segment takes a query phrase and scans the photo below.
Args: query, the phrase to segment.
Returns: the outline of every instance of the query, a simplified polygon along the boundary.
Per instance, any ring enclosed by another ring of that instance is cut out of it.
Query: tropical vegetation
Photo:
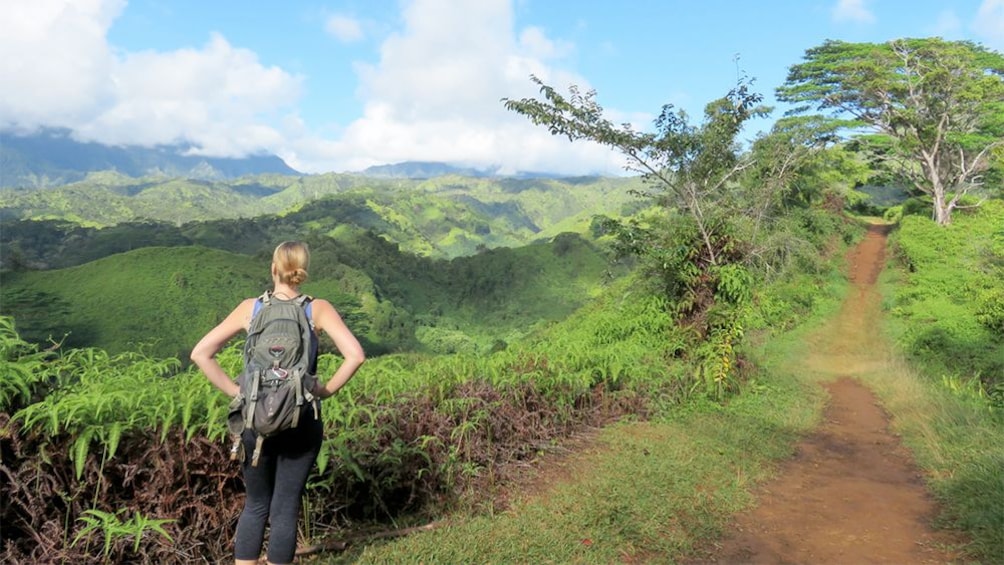
[[[240,300],[268,286],[266,264],[276,240],[308,240],[315,258],[307,291],[331,299],[361,337],[371,360],[323,411],[327,436],[305,496],[302,536],[305,544],[460,516],[476,521],[503,508],[518,472],[584,429],[649,419],[699,425],[685,451],[656,450],[659,465],[624,455],[634,466],[617,473],[664,470],[680,452],[701,465],[675,467],[716,502],[710,515],[692,512],[683,541],[654,536],[627,501],[598,496],[593,511],[572,518],[601,521],[614,536],[645,551],[684,556],[697,536],[714,536],[772,459],[784,457],[822,402],[764,356],[765,344],[787,343],[840,298],[843,252],[879,214],[894,225],[892,267],[884,280],[890,332],[903,359],[917,367],[916,383],[959,400],[944,419],[927,427],[907,418],[931,443],[914,445],[945,508],[943,523],[970,536],[966,550],[976,560],[999,561],[1004,518],[993,496],[1000,493],[1004,352],[1004,219],[997,134],[988,109],[1001,102],[994,54],[974,46],[919,39],[898,44],[920,55],[951,50],[966,71],[980,61],[990,99],[972,103],[971,130],[945,132],[943,138],[983,174],[978,200],[971,175],[945,188],[953,222],[931,221],[939,197],[915,176],[922,162],[899,169],[875,161],[883,148],[903,159],[922,142],[886,133],[884,141],[822,115],[797,115],[779,119],[771,131],[745,146],[738,137],[749,119],[769,112],[747,78],[708,106],[700,122],[667,105],[649,132],[612,124],[591,93],[572,88],[567,95],[536,79],[542,97],[504,101],[507,107],[558,135],[605,144],[625,154],[635,175],[621,179],[509,180],[447,176],[420,182],[341,175],[251,177],[229,182],[134,179],[104,172],[75,185],[0,193],[4,220],[0,302],[0,473],[4,474],[0,556],[11,562],[216,562],[228,559],[242,489],[238,467],[228,460],[224,398],[185,359],[184,350]],[[810,100],[848,72],[844,66],[818,74],[796,65],[782,95]],[[879,69],[888,63],[885,50],[875,46],[826,43],[806,58],[857,53]],[[919,131],[929,132],[942,118],[907,96],[896,102]],[[739,458],[753,440],[759,447],[738,478],[717,456]],[[685,522],[694,499],[682,498],[672,515],[645,504],[651,515]],[[239,339],[218,356],[232,375],[241,368]],[[861,187],[906,189],[905,198],[879,202]],[[568,560],[602,561],[611,554],[585,553],[580,539]],[[340,361],[336,352],[324,350],[318,370],[330,373]],[[622,441],[640,453],[653,443]],[[439,545],[443,559],[455,548]]]
[[[891,168],[912,189],[930,198],[933,217],[939,225],[949,224],[955,209],[972,204],[972,197],[985,197],[987,175],[997,180],[988,187],[1000,189],[1000,160],[1004,147],[1004,55],[967,41],[946,41],[939,38],[906,38],[879,44],[830,41],[807,51],[804,62],[791,67],[786,83],[778,89],[778,99],[800,105],[792,112],[799,113],[816,110],[831,112],[836,125],[875,133],[870,136],[860,135],[857,139],[882,166]]]

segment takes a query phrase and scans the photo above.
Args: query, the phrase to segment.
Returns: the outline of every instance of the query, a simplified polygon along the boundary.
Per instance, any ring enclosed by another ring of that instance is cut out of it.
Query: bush
[[[951,225],[939,226],[929,219],[916,215],[905,216],[892,238],[893,255],[906,272],[906,283],[896,290],[889,306],[893,315],[901,320],[900,343],[906,353],[914,358],[932,378],[972,382],[973,386],[961,389],[972,390],[1002,406],[1000,390],[1004,389],[1004,244],[1004,201],[994,200],[986,203],[969,214],[956,214]]]

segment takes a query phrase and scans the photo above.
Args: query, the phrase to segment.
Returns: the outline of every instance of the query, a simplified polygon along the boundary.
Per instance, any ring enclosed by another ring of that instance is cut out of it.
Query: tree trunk
[[[938,159],[937,154],[922,150],[920,154],[925,175],[931,184],[931,189],[930,193],[933,199],[933,218],[938,225],[948,225],[951,220],[951,211],[952,207],[946,201],[946,194],[945,187],[939,174]]]
[[[944,226],[951,223],[951,207],[946,201],[944,191],[940,189],[936,189],[933,194],[934,206],[934,219],[938,225]]]

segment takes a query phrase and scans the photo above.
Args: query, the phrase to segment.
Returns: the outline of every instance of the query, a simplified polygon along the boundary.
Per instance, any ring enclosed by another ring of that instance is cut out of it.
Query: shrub
[[[974,383],[959,390],[971,390],[1002,407],[1000,390],[1004,387],[1004,265],[1004,232],[1004,201],[990,200],[970,213],[956,215],[951,226],[938,226],[929,219],[916,215],[904,217],[892,240],[893,255],[905,272],[906,282],[896,292],[889,305],[892,314],[901,320],[900,344],[933,378]]]

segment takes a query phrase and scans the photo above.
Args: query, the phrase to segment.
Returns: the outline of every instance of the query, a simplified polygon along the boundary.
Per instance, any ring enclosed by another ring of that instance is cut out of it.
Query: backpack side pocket
[[[243,393],[238,393],[231,401],[228,408],[227,423],[228,429],[231,434],[239,436],[241,435],[245,426],[244,413],[245,399]]]

